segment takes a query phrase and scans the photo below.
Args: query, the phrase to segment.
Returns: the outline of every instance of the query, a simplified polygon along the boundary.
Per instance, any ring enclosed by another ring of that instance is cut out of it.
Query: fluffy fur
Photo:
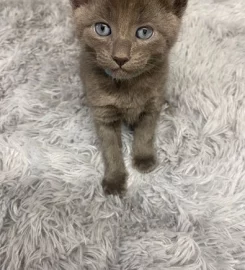
[[[104,197],[100,183],[103,173],[103,164],[88,108],[80,91],[79,67],[74,66],[79,52],[79,46],[72,31],[71,10],[68,1],[18,0],[1,0],[0,5],[0,131],[0,268],[4,270],[88,270],[120,269],[125,270],[174,270],[178,269],[193,270],[245,270],[245,134],[245,69],[245,5],[244,0],[223,1],[213,0],[190,0],[181,35],[171,57],[168,99],[171,106],[162,112],[156,137],[160,165],[154,173],[147,175],[138,174],[131,166],[130,148],[132,136],[123,129],[123,152],[129,175],[129,191],[124,199]]]

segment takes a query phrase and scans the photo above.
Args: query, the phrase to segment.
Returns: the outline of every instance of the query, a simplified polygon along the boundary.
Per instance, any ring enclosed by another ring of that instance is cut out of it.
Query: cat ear
[[[70,0],[72,7],[75,9],[81,6],[82,5],[86,4],[90,1],[88,0]]]
[[[175,14],[179,17],[181,17],[183,14],[187,6],[188,0],[173,0],[173,9]]]

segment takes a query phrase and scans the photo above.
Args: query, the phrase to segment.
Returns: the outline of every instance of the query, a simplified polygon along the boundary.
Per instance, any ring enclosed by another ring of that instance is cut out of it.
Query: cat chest
[[[138,110],[140,108],[142,109],[151,97],[151,95],[145,93],[141,93],[134,91],[130,93],[112,91],[110,92],[88,92],[87,95],[89,102],[92,106],[101,107],[113,106],[120,110],[130,111],[134,110]]]
[[[139,120],[140,116],[144,110],[144,107],[137,107],[139,108],[123,109],[121,110],[122,114],[121,113],[122,117],[122,120],[131,125],[134,125]]]
[[[123,96],[107,96],[107,98],[104,96],[92,100],[91,104],[93,108],[95,116],[98,120],[105,122],[112,122],[122,120],[130,124],[137,122],[141,113],[145,110],[145,106],[147,102],[147,99],[139,99],[130,98]]]
[[[116,122],[119,121],[123,121],[128,123],[129,124],[134,124],[138,121],[140,116],[144,110],[144,107],[130,108],[120,108],[113,106],[109,106],[97,107],[93,107],[93,112],[95,119],[101,122],[108,123]]]

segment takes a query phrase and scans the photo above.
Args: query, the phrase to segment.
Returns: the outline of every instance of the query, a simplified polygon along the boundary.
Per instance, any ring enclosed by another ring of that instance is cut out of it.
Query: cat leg
[[[134,130],[133,153],[133,166],[139,171],[143,173],[148,173],[152,171],[156,168],[157,164],[157,160],[154,145],[155,130],[159,113],[149,110],[147,113],[147,111],[142,114],[138,122],[135,126]]]
[[[104,158],[105,170],[105,175],[102,184],[105,193],[109,195],[110,194],[123,194],[126,190],[126,186],[127,174],[124,163],[123,159],[121,138],[121,121],[109,123],[99,122],[97,120],[96,124],[97,132],[101,142],[101,146],[102,152]]]

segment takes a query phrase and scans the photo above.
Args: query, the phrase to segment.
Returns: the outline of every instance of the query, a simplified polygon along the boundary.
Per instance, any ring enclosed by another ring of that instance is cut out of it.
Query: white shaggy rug
[[[0,270],[175,270],[179,269],[194,270],[245,270],[245,0],[191,0],[179,40],[172,54],[168,93],[168,103],[162,113],[157,134],[157,143],[160,165],[156,171],[148,175],[141,175],[132,169],[130,155],[132,136],[125,128],[123,135],[125,160],[130,173],[128,194],[124,199],[104,196],[100,184],[103,174],[102,160],[90,115],[81,91],[78,73],[78,45],[75,39],[68,0],[0,0]]]

